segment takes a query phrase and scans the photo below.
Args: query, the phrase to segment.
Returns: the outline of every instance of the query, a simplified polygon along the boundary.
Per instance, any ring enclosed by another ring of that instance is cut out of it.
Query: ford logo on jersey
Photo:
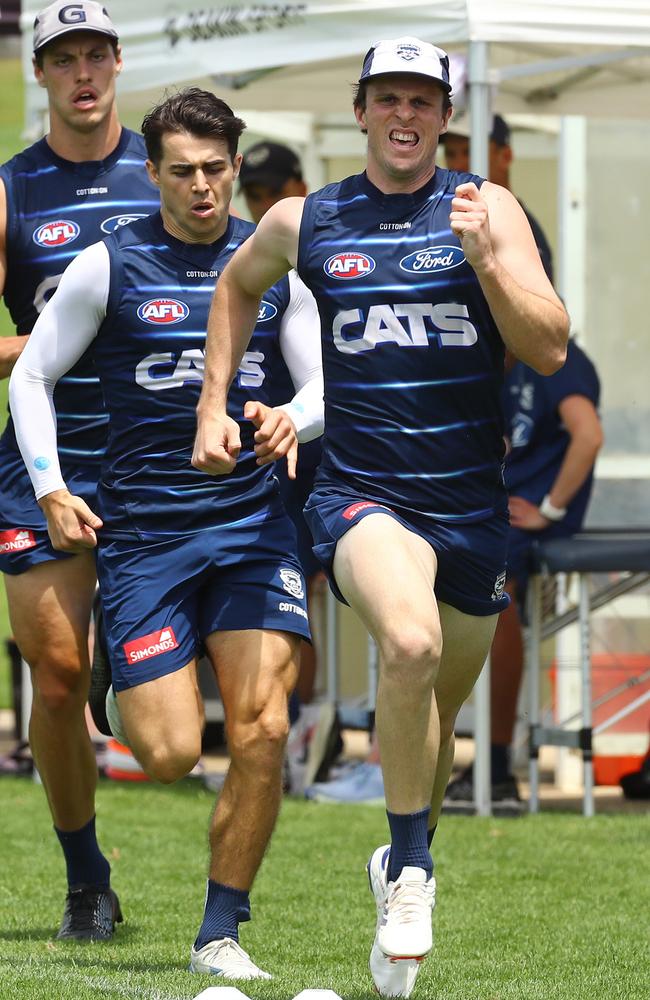
[[[376,267],[375,261],[370,257],[364,254],[356,252],[341,252],[330,257],[324,264],[324,270],[327,275],[334,278],[346,280],[360,278],[370,274]]]
[[[416,251],[402,258],[399,265],[401,269],[413,273],[423,273],[427,274],[450,269],[458,266],[464,262],[465,258],[462,248],[455,246],[441,245]]]
[[[278,311],[276,307],[271,303],[263,299],[260,304],[257,321],[259,323],[270,321],[272,319],[277,315]]]
[[[80,228],[75,222],[68,220],[56,220],[42,225],[33,233],[33,238],[34,242],[41,246],[49,248],[59,247],[69,243],[77,238],[80,232]]]
[[[100,227],[103,232],[107,234],[111,234],[120,228],[136,220],[147,217],[145,214],[119,214],[106,219],[102,222]]]
[[[186,318],[190,312],[189,307],[183,302],[169,298],[155,298],[141,304],[137,310],[137,314],[140,319],[146,322],[158,325],[171,325],[179,322]]]

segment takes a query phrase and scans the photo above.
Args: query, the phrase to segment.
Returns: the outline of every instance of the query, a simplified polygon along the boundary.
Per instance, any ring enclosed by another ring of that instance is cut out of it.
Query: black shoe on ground
[[[524,811],[524,804],[521,800],[516,780],[513,775],[508,775],[501,781],[491,783],[491,804],[495,812],[506,814],[518,814]],[[451,811],[455,808],[473,808],[474,802],[473,779],[473,767],[469,766],[455,779],[449,783],[444,797],[443,808]]]
[[[632,800],[650,800],[650,754],[643,761],[639,770],[627,774],[621,777],[619,783],[623,790],[624,798]]]
[[[66,898],[64,914],[57,937],[58,940],[70,939],[96,941],[106,941],[112,939],[116,923],[121,923],[123,919],[117,894],[110,888],[99,888],[92,885],[69,890]]]
[[[102,608],[99,592],[96,593],[93,605],[94,631],[94,644],[91,668],[90,687],[88,701],[93,720],[100,733],[110,737],[112,734],[106,714],[106,695],[112,683],[112,675],[106,642]]]

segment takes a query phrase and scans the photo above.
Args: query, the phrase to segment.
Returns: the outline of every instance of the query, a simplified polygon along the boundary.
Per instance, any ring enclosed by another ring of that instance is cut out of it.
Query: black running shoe
[[[501,781],[493,782],[491,786],[491,803],[498,811],[505,810],[514,814],[522,813],[524,806],[520,797],[516,779],[513,775],[508,775]],[[474,801],[473,780],[473,768],[471,765],[460,773],[458,777],[449,783],[446,791],[443,806],[453,810],[453,806],[473,806]]]
[[[93,720],[98,730],[103,734],[110,737],[112,733],[107,719],[105,703],[107,693],[112,683],[112,675],[106,642],[103,615],[99,591],[95,595],[93,606],[94,632],[94,643],[88,701]]]
[[[99,941],[104,941],[112,939],[116,923],[121,923],[123,919],[118,898],[115,892],[109,888],[98,888],[91,885],[69,890],[66,900],[64,913],[57,939],[69,939]]]

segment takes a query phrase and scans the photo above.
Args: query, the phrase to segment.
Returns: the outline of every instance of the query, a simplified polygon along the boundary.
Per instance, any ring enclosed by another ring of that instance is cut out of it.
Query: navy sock
[[[198,950],[211,941],[226,937],[238,942],[238,923],[250,920],[250,904],[248,891],[237,889],[208,879],[203,921],[198,933],[194,947]]]
[[[430,849],[437,827],[437,822],[433,827],[427,830],[427,844]]]
[[[389,881],[395,881],[405,866],[424,868],[429,878],[433,870],[433,863],[428,849],[427,838],[427,827],[430,807],[428,806],[419,812],[410,814],[397,814],[386,811],[391,832],[391,850],[387,875]]]
[[[491,771],[491,780],[492,784],[504,782],[510,773],[509,758],[509,746],[505,744],[500,744],[492,743],[490,747]]]
[[[98,846],[95,829],[95,815],[83,828],[75,831],[64,831],[54,828],[64,853],[66,863],[68,884],[71,889],[84,885],[90,885],[108,889],[110,882],[110,865]]]

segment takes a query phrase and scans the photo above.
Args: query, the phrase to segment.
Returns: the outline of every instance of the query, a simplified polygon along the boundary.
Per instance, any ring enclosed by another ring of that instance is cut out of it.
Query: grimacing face
[[[122,68],[120,49],[116,51],[107,36],[91,31],[74,31],[44,46],[40,67],[34,60],[34,74],[38,83],[47,90],[51,124],[60,124],[74,131],[87,133],[100,126],[115,109],[116,80]]]
[[[412,191],[423,185],[433,175],[435,168],[435,155],[440,134],[445,131],[451,110],[443,111],[443,90],[435,80],[412,74],[401,73],[384,75],[368,80],[365,109],[355,108],[358,125],[368,133],[368,175],[370,180],[386,191],[395,190]]]
[[[147,161],[149,176],[160,189],[162,215],[166,229],[175,237],[189,243],[212,243],[225,232],[234,183],[239,171],[242,156],[238,153],[232,161],[226,140],[193,135],[186,132],[169,132],[162,136],[162,157],[158,164]]]

